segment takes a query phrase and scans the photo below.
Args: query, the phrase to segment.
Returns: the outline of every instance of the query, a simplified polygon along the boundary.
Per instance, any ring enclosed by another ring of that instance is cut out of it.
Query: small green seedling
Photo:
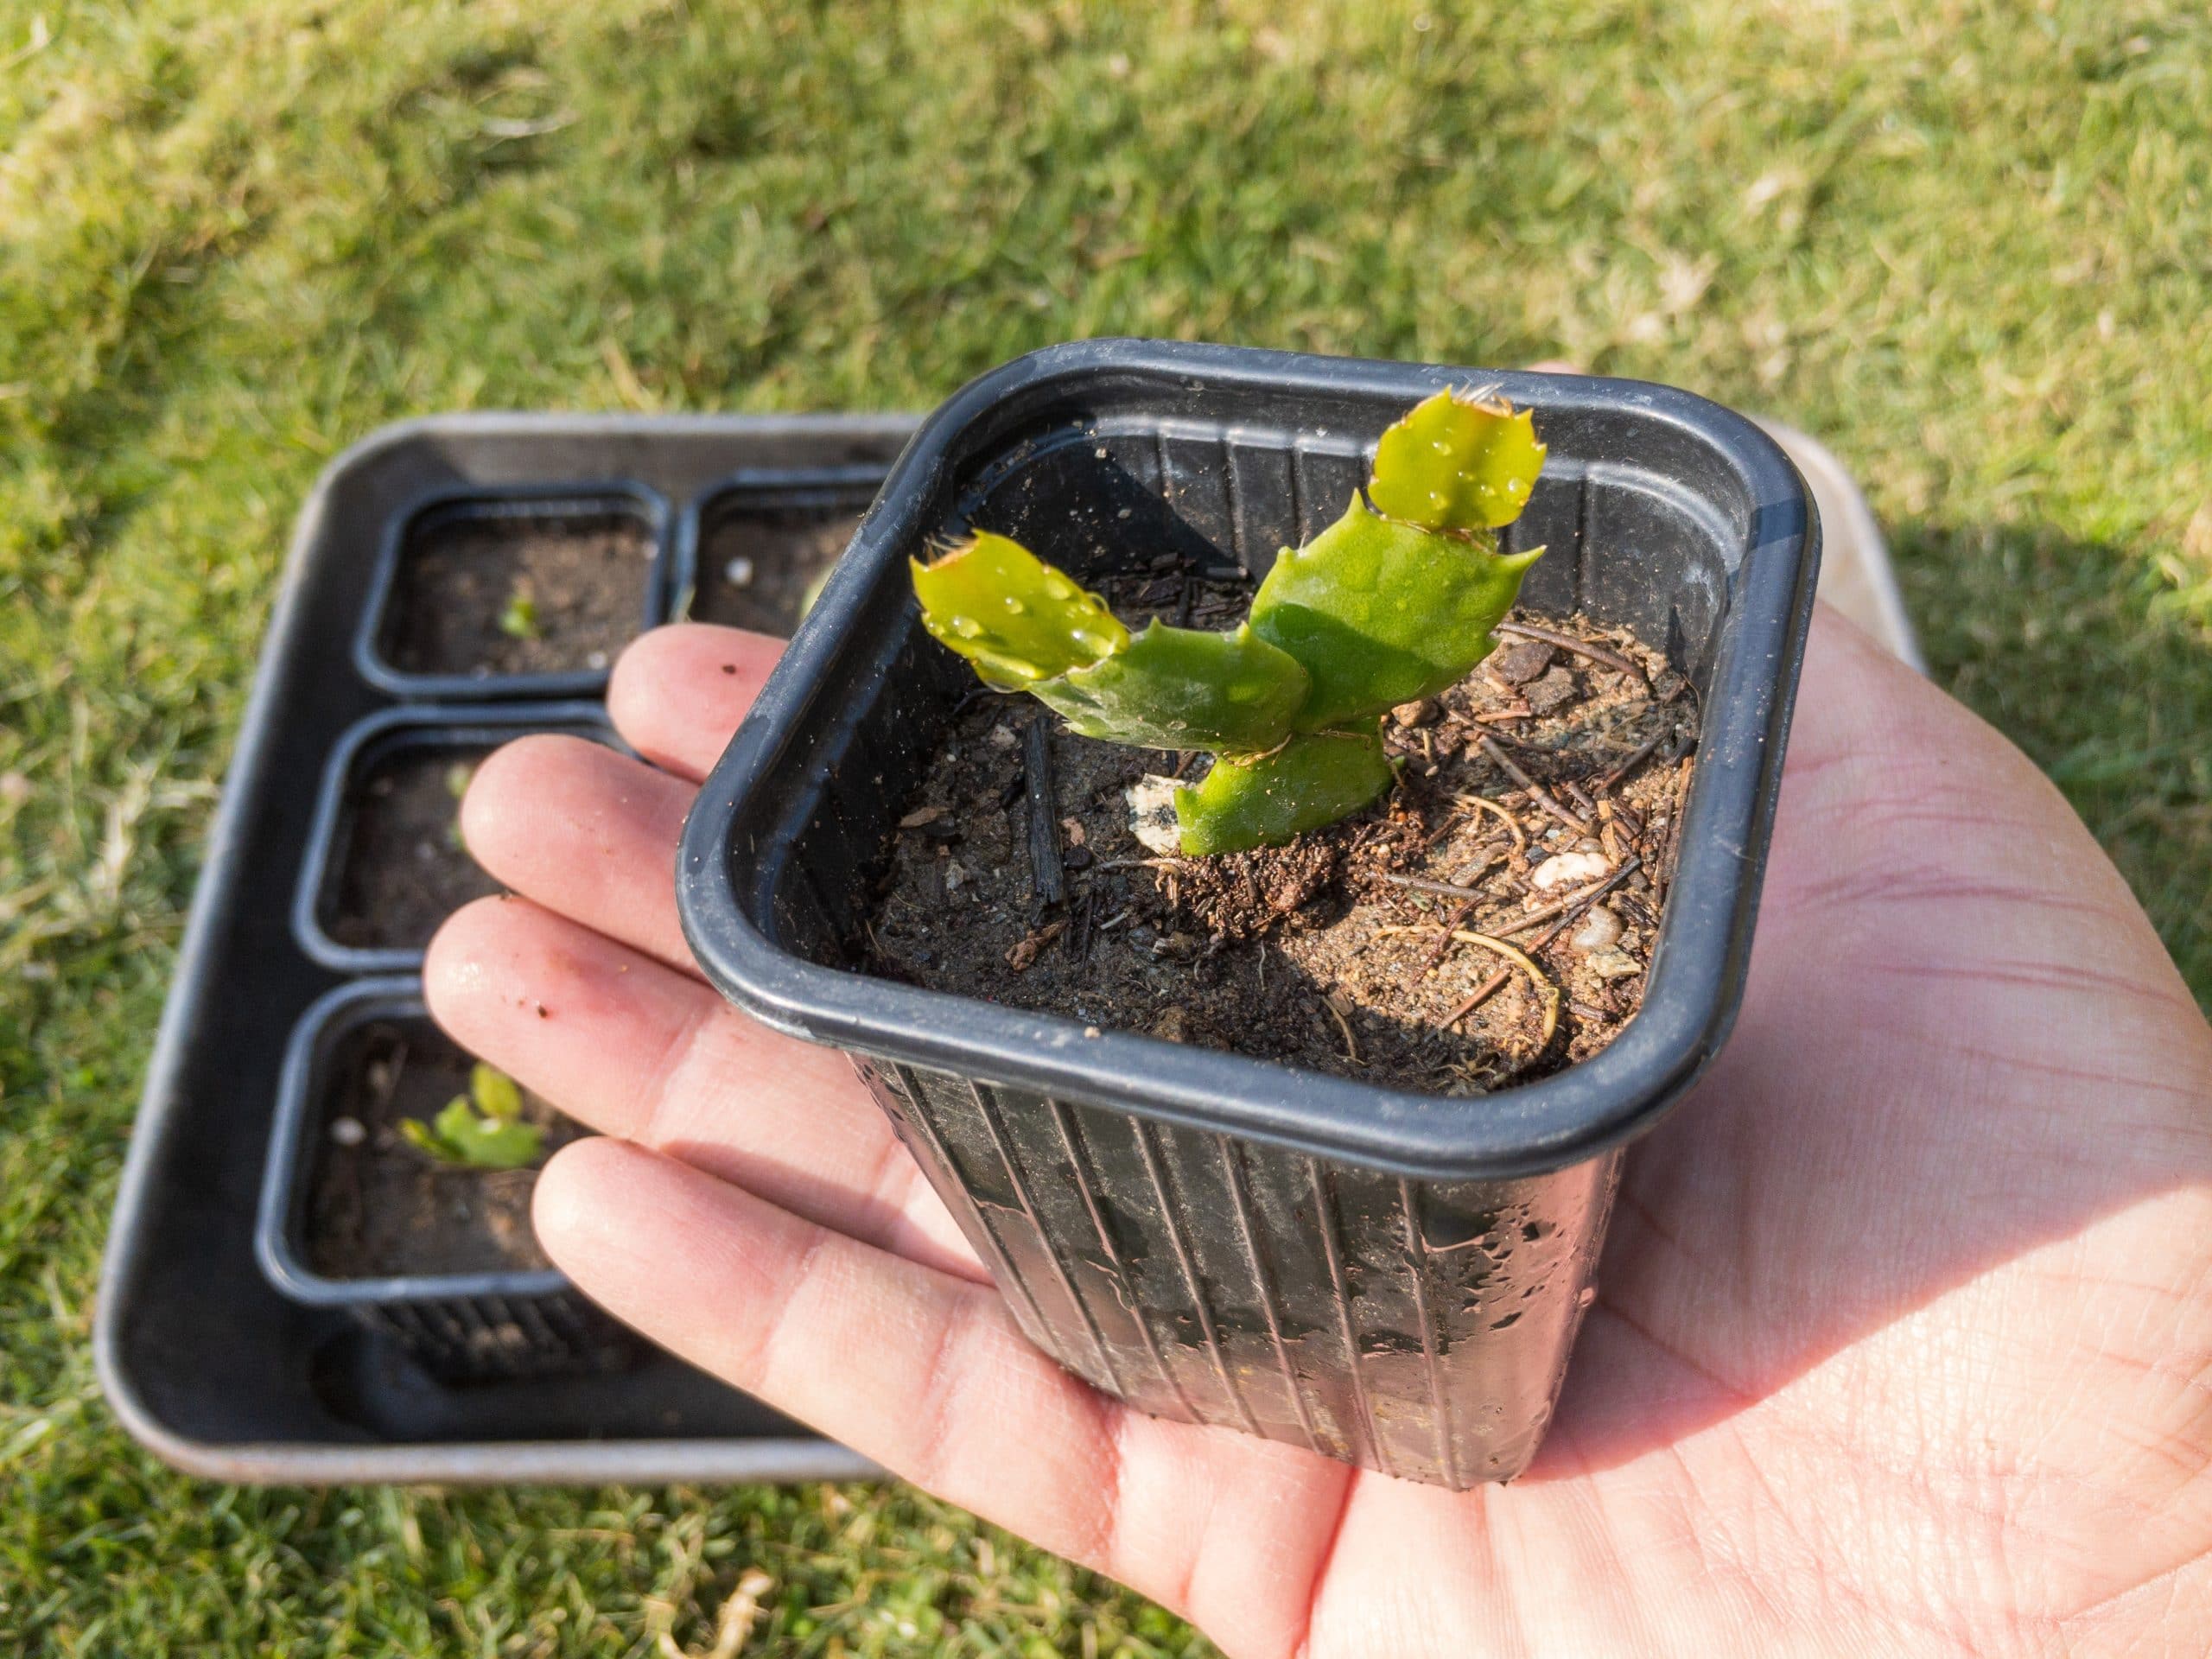
[[[429,1125],[414,1119],[402,1120],[397,1128],[407,1142],[441,1163],[498,1170],[521,1168],[535,1162],[542,1154],[544,1132],[541,1126],[522,1121],[522,1095],[514,1080],[480,1061],[472,1068],[469,1094],[454,1097]]]
[[[456,763],[448,767],[444,776],[444,784],[449,796],[458,804],[463,799],[473,779],[474,768],[467,764]],[[457,813],[445,826],[443,839],[449,850],[458,853],[466,852],[466,847],[459,817]]]
[[[498,620],[498,626],[504,634],[518,639],[532,640],[542,637],[537,609],[533,596],[526,585],[518,583],[512,590]]]
[[[1382,435],[1370,480],[1335,524],[1301,548],[1283,550],[1257,591],[1244,623],[1217,634],[1153,623],[1134,637],[1102,600],[1007,537],[981,531],[931,563],[912,563],[913,582],[930,634],[969,661],[988,686],[1037,696],[1081,734],[1154,749],[1210,751],[1215,762],[1198,785],[1173,788],[1177,851],[1196,856],[1279,844],[1354,812],[1387,791],[1395,776],[1381,741],[1382,716],[1393,707],[1433,696],[1462,679],[1495,645],[1492,630],[1516,602],[1523,574],[1544,550],[1503,554],[1496,533],[1524,509],[1546,456],[1529,413],[1486,395],[1441,392],[1421,403]]]

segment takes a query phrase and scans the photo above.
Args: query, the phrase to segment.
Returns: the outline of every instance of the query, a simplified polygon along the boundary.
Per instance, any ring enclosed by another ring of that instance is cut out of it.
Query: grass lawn
[[[1937,676],[2046,766],[2120,861],[2203,1002],[2212,1001],[2212,20],[2200,0],[1865,6],[1846,0],[1524,0],[1518,5],[1007,10],[975,3],[715,8],[677,0],[400,4],[389,0],[0,0],[0,1648],[34,1654],[423,1652],[615,1656],[710,1640],[716,1605],[749,1566],[775,1580],[753,1650],[1182,1652],[1203,1644],[1154,1607],[899,1489],[426,1494],[219,1491],[169,1473],[125,1441],[98,1400],[87,1348],[96,1256],[200,843],[247,689],[289,524],[313,477],[344,445],[398,416],[468,406],[783,410],[924,407],[1000,359],[1071,335],[1133,332],[1484,365],[1554,357],[1687,385],[1821,434],[1855,467],[1889,527]]]

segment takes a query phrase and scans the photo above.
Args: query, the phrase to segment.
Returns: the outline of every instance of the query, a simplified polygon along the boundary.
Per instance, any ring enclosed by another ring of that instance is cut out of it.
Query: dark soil
[[[401,1140],[396,1125],[405,1117],[428,1122],[454,1096],[467,1094],[472,1059],[427,1020],[372,1021],[352,1033],[333,1071],[333,1089],[318,1121],[321,1143],[311,1180],[305,1224],[306,1256],[315,1272],[337,1279],[543,1268],[550,1264],[538,1246],[528,1217],[537,1170],[492,1171],[442,1165]],[[547,1126],[547,1154],[583,1132],[544,1102],[524,1092],[524,1117]],[[348,1146],[332,1132],[345,1122],[359,1125],[358,1142]]]
[[[692,619],[787,638],[800,621],[807,592],[846,550],[863,515],[857,512],[788,509],[729,515],[702,540],[691,613]]]
[[[656,547],[647,526],[627,514],[601,512],[561,517],[431,518],[410,533],[401,560],[384,648],[393,665],[404,672],[482,676],[551,673],[604,668],[641,627]],[[513,632],[501,626],[519,595],[533,618],[529,630]]]
[[[481,745],[407,747],[389,756],[353,785],[349,830],[345,831],[323,925],[331,939],[351,948],[423,948],[448,914],[474,899],[499,891],[499,886],[472,861],[459,838],[457,787],[487,751]]]
[[[1203,860],[1154,858],[1131,835],[1123,790],[1145,772],[1178,773],[1179,758],[1077,738],[1030,701],[981,695],[970,702],[903,821],[868,945],[872,970],[928,987],[1417,1090],[1468,1095],[1550,1072],[1603,1049],[1636,1014],[1663,901],[1699,715],[1688,682],[1628,632],[1576,618],[1527,624],[1573,634],[1584,654],[1501,631],[1500,648],[1467,679],[1429,704],[1397,710],[1387,727],[1389,747],[1404,760],[1397,788],[1376,807],[1282,849]],[[1244,593],[1166,575],[1107,593],[1125,620],[1163,613],[1217,628],[1243,613]],[[1044,719],[1065,900],[1038,902],[1030,836],[1029,723]],[[1547,988],[1499,951],[1447,936],[1446,925],[1514,944],[1536,965]],[[1185,779],[1202,774],[1204,756],[1180,756]],[[1547,875],[1547,859],[1577,855]]]

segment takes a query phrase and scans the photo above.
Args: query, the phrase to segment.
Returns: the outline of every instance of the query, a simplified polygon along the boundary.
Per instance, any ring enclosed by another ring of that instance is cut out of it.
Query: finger
[[[537,903],[690,974],[697,970],[680,929],[674,894],[677,842],[694,790],[679,779],[585,738],[541,734],[502,746],[480,766],[463,799],[460,824],[470,855],[502,883]]]
[[[526,900],[487,899],[458,911],[435,937],[424,964],[425,996],[435,1019],[457,1040],[588,1127],[665,1152],[810,1220],[950,1273],[981,1280],[984,1273],[950,1217],[840,1052],[782,1038],[728,1007],[707,987]]]
[[[547,1251],[584,1291],[659,1343],[953,1502],[979,1511],[1058,1553],[1106,1572],[1257,1652],[1294,1648],[1353,1476],[1349,1470],[1292,1447],[1229,1431],[1160,1422],[1107,1400],[1027,1344],[993,1291],[892,1256],[670,1160],[612,1141],[586,1141],[563,1150],[539,1179],[536,1221]]]
[[[610,716],[626,742],[655,764],[696,782],[710,772],[779,658],[785,642],[766,635],[707,624],[680,624],[653,630],[633,641],[617,660],[607,695]]]

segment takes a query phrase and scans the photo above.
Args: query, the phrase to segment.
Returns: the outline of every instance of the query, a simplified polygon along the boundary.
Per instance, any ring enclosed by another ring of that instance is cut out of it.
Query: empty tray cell
[[[789,638],[836,563],[849,543],[880,482],[880,468],[832,469],[818,475],[735,481],[708,498],[696,514],[694,529],[696,586],[690,609],[691,619]]]
[[[389,549],[362,664],[365,674],[387,689],[429,692],[594,689],[627,641],[664,618],[668,583],[661,505],[642,493],[625,491],[536,497],[467,496],[438,499],[404,519]]]
[[[460,802],[479,764],[500,745],[531,733],[559,732],[607,741],[612,735],[595,704],[543,704],[534,709],[486,710],[455,715],[402,710],[370,717],[341,740],[327,773],[296,907],[296,927],[302,949],[327,965],[357,973],[418,965],[429,939],[448,916],[469,901],[500,890],[466,850],[460,826]]]

